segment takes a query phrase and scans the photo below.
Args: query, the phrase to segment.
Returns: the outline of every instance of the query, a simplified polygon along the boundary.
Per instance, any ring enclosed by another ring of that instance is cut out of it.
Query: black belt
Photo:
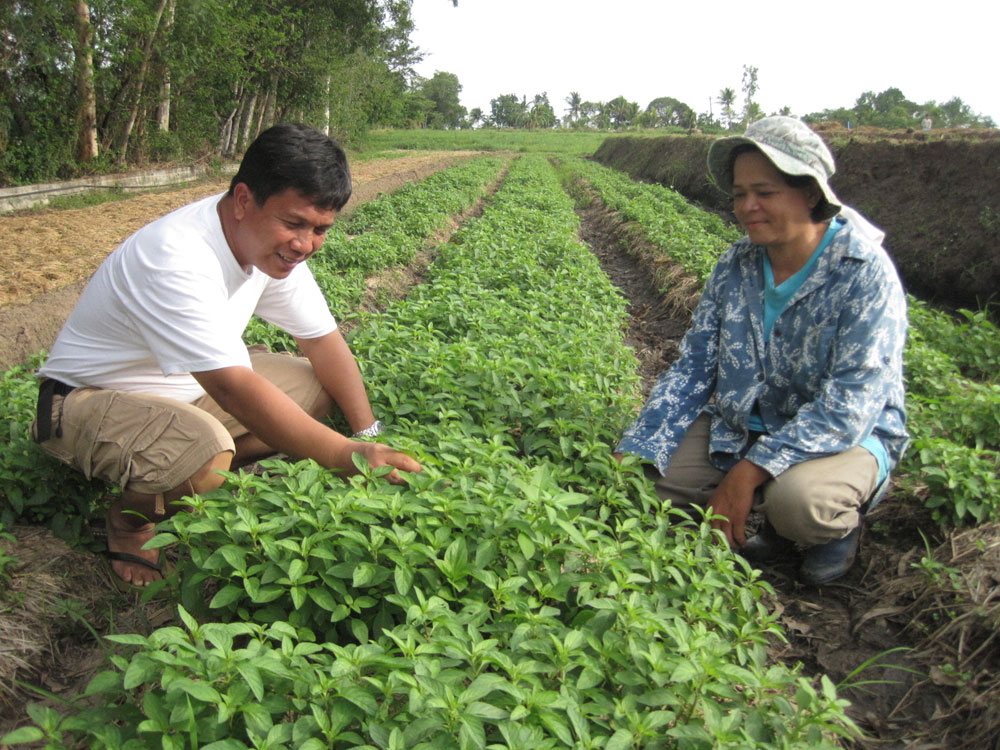
[[[52,412],[53,396],[58,395],[65,397],[76,388],[54,379],[47,378],[40,381],[36,415],[36,430],[35,443],[41,443],[51,438],[52,434]],[[62,437],[61,421],[63,416],[61,407],[55,433],[57,437]]]

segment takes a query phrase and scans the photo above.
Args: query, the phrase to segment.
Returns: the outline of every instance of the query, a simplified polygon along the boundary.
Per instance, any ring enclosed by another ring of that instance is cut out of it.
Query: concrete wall
[[[191,166],[152,170],[124,175],[100,175],[72,180],[5,188],[0,189],[0,213],[47,204],[51,198],[82,193],[96,189],[138,189],[179,184],[195,180],[207,174],[209,170],[204,164]],[[235,173],[237,165],[225,165],[221,171],[228,174]]]

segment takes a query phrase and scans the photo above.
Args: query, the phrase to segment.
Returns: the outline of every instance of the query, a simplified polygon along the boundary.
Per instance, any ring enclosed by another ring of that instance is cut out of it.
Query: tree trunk
[[[168,0],[160,0],[151,30],[144,43],[143,54],[137,77],[136,90],[131,108],[117,145],[119,163],[123,163],[126,158],[128,144],[139,110],[146,76],[149,69],[152,56],[152,47]]]
[[[232,152],[232,134],[236,123],[239,123],[239,105],[242,100],[242,84],[238,83],[234,85],[234,98],[238,105],[232,108],[225,119],[220,130],[218,149],[219,154],[223,156],[230,156]]]
[[[238,145],[239,152],[244,151],[252,139],[251,132],[251,126],[254,120],[254,115],[256,111],[257,94],[255,88],[253,93],[250,97],[245,109],[240,127],[240,135]]]
[[[330,132],[331,108],[330,103],[330,96],[332,76],[328,73],[325,80],[324,103],[324,114],[322,131],[324,135],[329,136]]]
[[[236,154],[237,150],[240,132],[240,127],[243,121],[243,117],[247,104],[244,87],[241,86],[241,92],[239,96],[236,111],[233,117],[228,139],[224,151],[225,155],[230,156]]]
[[[161,80],[157,113],[158,131],[168,131],[170,122],[171,94],[170,68],[168,61],[163,61],[162,65]],[[167,39],[171,36],[175,16],[176,0],[169,0],[165,14],[163,39]]]
[[[86,0],[75,0],[76,51],[76,87],[78,99],[78,134],[75,155],[79,162],[90,162],[98,156],[96,101],[93,72],[92,45],[93,30],[90,22],[89,9]]]
[[[268,86],[262,115],[261,130],[266,129],[275,124],[276,110],[276,95],[278,84],[278,76],[277,72],[272,72]]]

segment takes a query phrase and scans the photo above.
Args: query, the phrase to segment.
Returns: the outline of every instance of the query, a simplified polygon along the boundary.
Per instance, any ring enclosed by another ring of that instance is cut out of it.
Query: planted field
[[[204,748],[838,747],[860,722],[871,735],[916,736],[911,704],[882,683],[898,664],[927,672],[923,662],[887,652],[934,627],[929,611],[906,613],[905,596],[952,595],[927,607],[965,607],[956,578],[966,573],[930,551],[890,562],[902,581],[923,581],[920,593],[880,589],[865,578],[882,555],[892,555],[890,516],[876,517],[867,559],[842,590],[805,593],[779,574],[763,577],[716,542],[706,528],[660,503],[633,464],[614,463],[609,453],[642,395],[635,354],[638,318],[584,243],[574,202],[596,206],[625,246],[636,248],[652,293],[682,312],[733,231],[660,187],[642,185],[568,155],[558,168],[531,155],[511,162],[482,158],[362,207],[334,233],[313,268],[339,318],[352,318],[351,344],[362,366],[376,412],[391,424],[386,440],[413,453],[426,469],[403,487],[390,486],[367,470],[347,483],[309,462],[264,461],[261,473],[232,475],[226,488],[193,501],[193,510],[162,526],[157,542],[177,556],[181,601],[146,626],[116,628],[111,658],[86,682],[8,723],[24,725],[7,740],[46,742],[48,747]],[[995,519],[993,500],[971,498],[998,451],[989,420],[995,397],[996,330],[974,315],[959,323],[912,303],[914,331],[908,358],[914,435],[928,444],[913,453],[891,508],[922,500],[940,522]],[[34,395],[28,370],[11,370],[2,383],[11,414],[1,467],[11,479],[3,504],[5,528],[25,520],[79,536],[103,488],[76,484],[23,438]],[[951,669],[940,674],[988,697],[992,676],[970,672],[970,658],[989,661],[989,608],[962,619],[962,638],[980,640],[945,657]],[[983,474],[966,473],[963,505],[947,483],[931,484],[942,461],[933,451],[953,450],[982,461]],[[373,275],[420,260],[421,281],[401,299],[371,291]],[[844,601],[857,610],[843,630],[875,655],[838,645],[828,626]],[[286,347],[274,331],[260,325],[250,339]],[[982,743],[989,708],[965,739]],[[898,723],[869,715],[898,703]],[[0,577],[16,578],[15,563],[0,557]],[[982,340],[974,348],[953,345],[972,331]],[[878,683],[876,700],[857,690],[868,679]],[[449,234],[457,216],[461,228],[438,248],[434,238]],[[908,617],[916,633],[893,625],[893,617]],[[899,691],[926,689],[918,675]]]

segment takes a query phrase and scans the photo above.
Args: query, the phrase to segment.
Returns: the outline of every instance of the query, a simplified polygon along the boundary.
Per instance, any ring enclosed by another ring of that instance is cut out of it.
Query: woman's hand
[[[734,544],[740,548],[746,543],[745,524],[753,503],[754,490],[772,477],[767,471],[745,459],[732,468],[709,498],[708,507],[712,513],[724,517],[711,520],[712,528],[722,530],[731,548]]]

